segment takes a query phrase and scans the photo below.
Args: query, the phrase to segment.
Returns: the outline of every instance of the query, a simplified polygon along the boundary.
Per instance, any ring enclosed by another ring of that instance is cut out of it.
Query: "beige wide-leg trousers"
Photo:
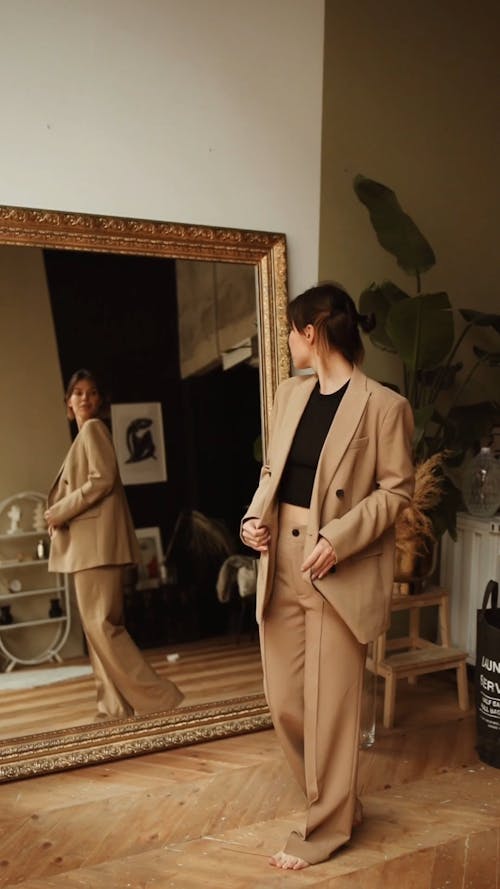
[[[284,848],[285,852],[302,858],[311,864],[325,860],[350,838],[356,802],[361,697],[366,649],[354,636],[332,607],[301,573],[308,510],[286,505],[281,505],[275,577],[272,595],[261,625],[261,641],[265,690],[275,729],[287,758],[307,800],[307,817],[304,835],[292,832]]]
[[[183,696],[175,684],[158,676],[147,663],[124,627],[123,618],[123,566],[103,566],[75,572],[74,579],[77,602],[86,638],[97,689],[97,704],[98,714],[116,717],[173,709],[182,701]]]

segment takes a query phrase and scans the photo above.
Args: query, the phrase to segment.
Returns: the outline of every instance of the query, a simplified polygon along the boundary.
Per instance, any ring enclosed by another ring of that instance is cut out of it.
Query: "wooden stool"
[[[448,591],[439,586],[428,586],[424,592],[414,595],[393,595],[391,612],[409,610],[409,636],[388,639],[384,633],[376,640],[367,659],[367,668],[385,679],[384,697],[383,726],[390,729],[394,723],[394,716],[397,679],[406,677],[410,683],[415,683],[418,676],[430,673],[456,668],[458,700],[459,708],[467,711],[469,703],[466,662],[467,652],[450,646]],[[420,609],[438,605],[440,644],[432,642],[420,636]],[[394,654],[387,654],[388,650],[399,652]]]

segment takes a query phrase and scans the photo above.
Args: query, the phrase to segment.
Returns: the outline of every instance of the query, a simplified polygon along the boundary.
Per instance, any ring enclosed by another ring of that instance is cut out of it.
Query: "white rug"
[[[80,666],[63,666],[46,669],[19,670],[7,673],[0,673],[0,691],[9,691],[39,687],[71,679],[87,676],[92,674],[92,668],[88,665]]]

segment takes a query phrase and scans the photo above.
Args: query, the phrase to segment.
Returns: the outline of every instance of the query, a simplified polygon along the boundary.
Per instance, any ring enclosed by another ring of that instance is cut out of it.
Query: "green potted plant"
[[[373,229],[381,246],[395,257],[399,267],[413,279],[413,294],[408,293],[390,281],[373,283],[362,292],[359,302],[360,312],[375,314],[377,324],[370,336],[375,347],[397,354],[402,364],[402,392],[412,404],[415,421],[414,455],[423,480],[426,474],[432,474],[433,497],[424,499],[423,512],[431,521],[430,534],[437,540],[446,529],[456,540],[456,513],[462,505],[460,491],[450,475],[462,462],[468,450],[474,447],[491,429],[500,409],[498,402],[486,400],[473,404],[462,403],[461,398],[479,367],[499,368],[500,364],[500,315],[468,309],[454,311],[446,292],[426,292],[422,286],[422,277],[437,263],[432,247],[413,221],[401,207],[394,192],[387,186],[358,174],[353,182],[356,195],[368,210]],[[480,329],[491,339],[491,347],[471,342],[470,365],[466,370],[458,355],[459,349]]]

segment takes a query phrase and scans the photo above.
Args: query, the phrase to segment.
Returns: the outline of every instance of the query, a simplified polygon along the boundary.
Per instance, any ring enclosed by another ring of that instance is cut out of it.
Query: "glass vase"
[[[500,462],[496,460],[490,448],[484,446],[478,454],[469,461],[464,470],[462,489],[462,495],[466,508],[471,515],[482,517],[492,517],[500,507]]]

